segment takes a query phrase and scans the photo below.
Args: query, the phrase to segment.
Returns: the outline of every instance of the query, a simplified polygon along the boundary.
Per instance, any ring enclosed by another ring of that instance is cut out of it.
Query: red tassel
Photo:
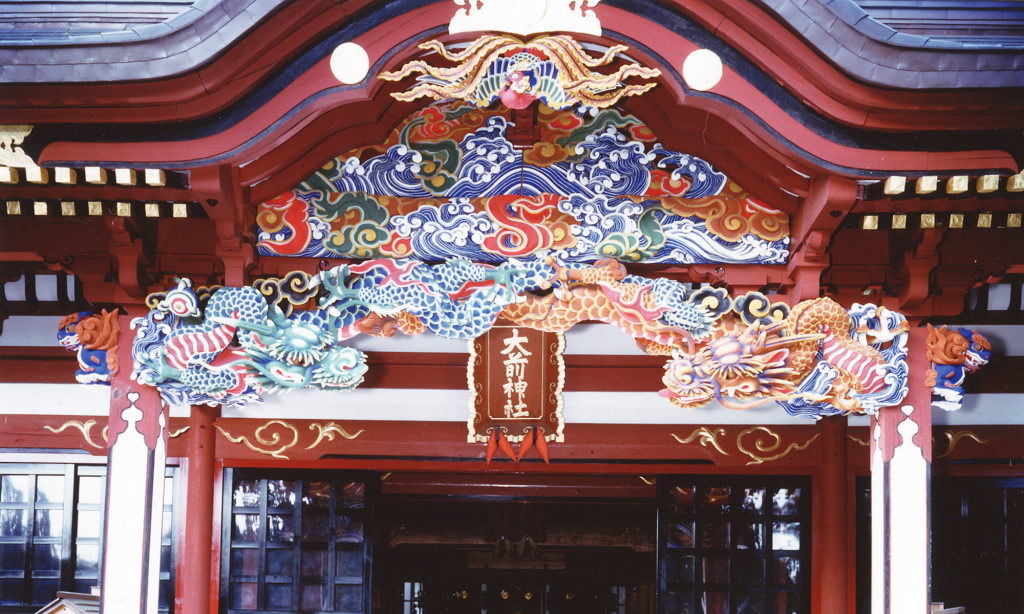
[[[550,464],[549,459],[548,445],[544,435],[544,432],[537,427],[533,427],[538,430],[536,438],[536,446],[538,451],[546,464]]]
[[[498,431],[497,438],[497,444],[500,449],[514,461],[518,462],[515,452],[508,441],[504,436],[500,429],[496,428],[495,430]]]
[[[544,463],[547,465],[551,465],[551,459],[548,455],[548,440],[544,438],[544,430],[540,427],[534,427],[537,431],[537,435],[534,442],[537,447],[537,451],[541,453],[541,457],[544,458]]]
[[[525,435],[519,449],[517,461],[521,461],[527,452],[533,447],[535,426],[529,430]]]
[[[496,427],[492,432],[490,437],[487,443],[486,454],[486,464],[489,465],[498,446],[496,438],[496,433],[498,429]]]

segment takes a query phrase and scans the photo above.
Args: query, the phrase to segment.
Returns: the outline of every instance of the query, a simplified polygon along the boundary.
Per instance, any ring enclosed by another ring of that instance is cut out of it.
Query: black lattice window
[[[659,611],[668,614],[801,614],[809,612],[810,494],[809,479],[794,477],[663,477],[659,481]]]
[[[49,464],[2,464],[0,468],[0,612],[33,612],[55,599],[58,591],[89,593],[94,586],[99,586],[102,575],[102,539],[106,486],[106,467],[101,465]],[[160,612],[173,612],[176,550],[172,536],[176,534],[176,516],[173,493],[177,467],[168,466],[165,473],[165,492],[161,554],[161,581]]]
[[[305,611],[326,612],[369,612],[369,517],[365,503],[366,480],[362,477],[351,479],[339,478],[338,474],[274,474],[226,469],[224,519],[221,594],[222,608],[228,611],[287,612]]]

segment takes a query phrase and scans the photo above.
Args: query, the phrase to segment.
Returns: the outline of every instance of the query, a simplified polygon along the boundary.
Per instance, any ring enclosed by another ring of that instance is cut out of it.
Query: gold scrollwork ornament
[[[46,424],[44,428],[56,434],[60,433],[69,428],[75,428],[81,432],[89,446],[99,449],[103,449],[105,447],[93,442],[91,435],[91,428],[97,424],[97,421],[91,419],[83,423],[75,420],[66,422],[56,429]],[[106,441],[106,427],[100,433]]]
[[[675,434],[670,435],[682,444],[688,444],[699,437],[699,442],[701,446],[706,447],[710,444],[723,455],[729,455],[729,453],[723,450],[717,441],[717,436],[726,436],[726,430],[721,428],[710,430],[706,427],[701,427],[685,438],[681,438]]]
[[[313,423],[309,426],[310,430],[319,430],[318,438],[309,446],[304,449],[309,450],[315,448],[325,437],[329,441],[334,441],[336,434],[346,439],[350,440],[354,439],[364,432],[364,428],[353,434],[349,434],[343,427],[332,421],[323,426],[318,423]]]
[[[271,420],[256,429],[254,435],[256,442],[262,446],[268,448],[280,445],[277,449],[268,450],[253,445],[246,436],[242,435],[235,437],[220,426],[215,426],[231,443],[242,443],[252,451],[280,459],[289,460],[283,453],[297,444],[299,439],[298,430],[291,424],[278,420]],[[263,432],[273,425],[279,425],[291,431],[293,437],[291,443],[281,444],[281,434],[273,431],[269,439],[263,438]]]
[[[946,430],[942,433],[948,442],[948,449],[942,454],[935,457],[937,459],[946,457],[950,455],[961,440],[965,438],[971,439],[980,444],[988,443],[990,439],[982,439],[977,435],[970,431],[958,431]]]
[[[803,444],[791,443],[780,453],[773,456],[759,456],[750,450],[746,449],[742,443],[742,439],[747,435],[757,431],[763,431],[775,439],[774,445],[766,446],[765,440],[759,437],[755,439],[754,447],[757,452],[764,453],[770,453],[776,451],[783,444],[780,436],[768,428],[763,426],[758,426],[742,431],[737,438],[737,446],[740,451],[753,459],[746,465],[760,464],[780,459],[784,457],[793,451],[803,451],[820,436],[820,432],[816,434]]]

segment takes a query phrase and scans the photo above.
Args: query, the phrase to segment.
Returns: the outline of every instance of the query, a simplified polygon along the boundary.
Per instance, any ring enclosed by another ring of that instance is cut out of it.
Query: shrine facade
[[[0,612],[100,611],[106,614],[282,612],[556,614],[798,614],[1014,611],[1024,605],[1024,382],[1022,220],[1024,212],[1024,11],[1014,8],[814,0],[682,2],[438,0],[364,2],[166,1],[77,6],[9,2],[12,17],[0,19],[0,452]]]

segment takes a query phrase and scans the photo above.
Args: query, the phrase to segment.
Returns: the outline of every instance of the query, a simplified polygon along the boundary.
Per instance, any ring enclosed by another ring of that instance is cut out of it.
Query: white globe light
[[[370,65],[369,58],[365,50],[359,44],[348,42],[338,46],[332,54],[330,62],[331,71],[338,80],[345,84],[353,84],[360,83],[367,75]]]
[[[698,49],[690,54],[684,62],[682,72],[684,80],[690,88],[699,91],[705,91],[709,90],[719,83],[723,75],[723,65],[719,56],[713,51],[706,49]]]

